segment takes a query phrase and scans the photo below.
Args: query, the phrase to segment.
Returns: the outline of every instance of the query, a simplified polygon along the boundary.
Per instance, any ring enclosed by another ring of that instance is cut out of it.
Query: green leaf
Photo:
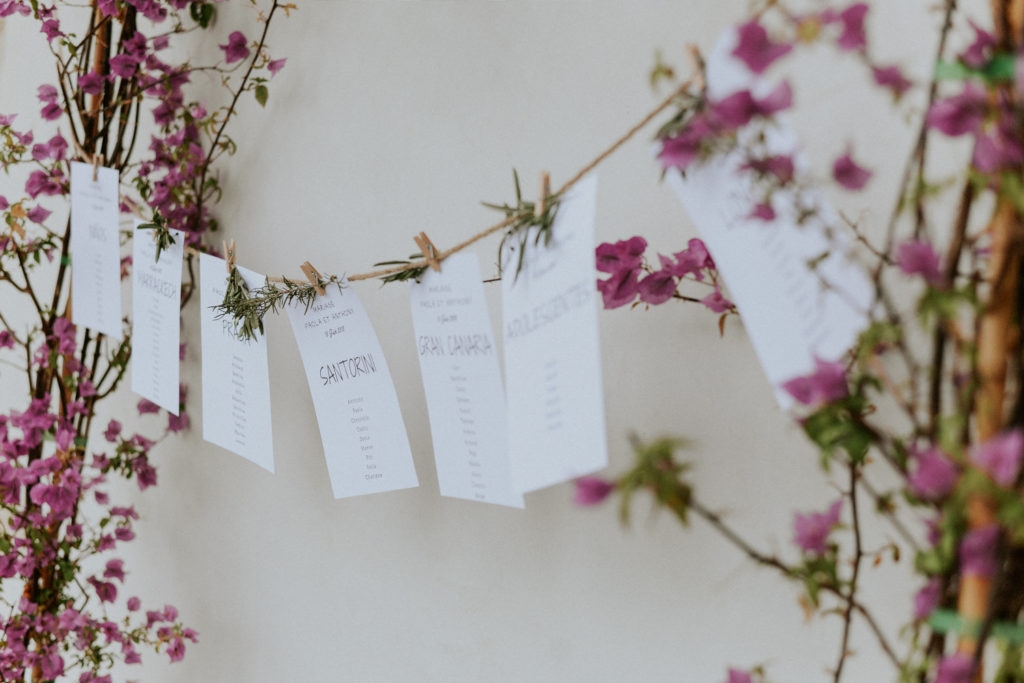
[[[254,90],[255,97],[257,101],[261,106],[265,106],[268,98],[269,94],[268,88],[262,84],[258,84]]]

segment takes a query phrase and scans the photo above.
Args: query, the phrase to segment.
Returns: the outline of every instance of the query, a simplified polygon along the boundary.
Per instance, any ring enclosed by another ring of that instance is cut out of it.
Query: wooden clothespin
[[[440,262],[437,257],[438,252],[436,248],[425,232],[421,231],[418,235],[414,236],[414,240],[423,255],[424,259],[428,262],[431,268],[437,272],[441,270]]]
[[[546,200],[550,193],[550,176],[548,172],[543,171],[540,176],[540,185],[538,201],[536,203],[534,213],[537,218],[543,215],[546,209]]]
[[[236,266],[236,246],[235,241],[233,238],[230,242],[222,241],[222,246],[225,254],[226,266],[229,275],[234,267]]]
[[[98,168],[104,156],[98,152],[93,155],[92,167],[93,173],[92,178],[93,182],[98,182]]]
[[[305,261],[300,267],[303,272],[306,276],[310,283],[315,289],[318,295],[322,296],[325,294],[325,290],[321,283],[321,277],[319,272],[311,265],[309,261]]]

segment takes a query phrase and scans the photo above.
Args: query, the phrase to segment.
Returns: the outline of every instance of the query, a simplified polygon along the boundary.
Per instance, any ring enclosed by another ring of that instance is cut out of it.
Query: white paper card
[[[523,495],[512,491],[507,448],[505,399],[495,341],[487,308],[477,256],[469,253],[456,253],[445,259],[441,273],[428,269],[410,289],[413,325],[426,398],[440,491],[446,496],[523,508]]]
[[[307,308],[297,301],[288,307],[288,313],[299,348],[313,400],[334,496],[340,498],[415,487],[418,483],[410,448],[395,389],[382,349],[366,312],[356,294],[346,281],[343,293],[333,284]]]
[[[532,491],[598,470],[607,464],[607,453],[597,315],[594,233],[596,177],[591,174],[566,194],[560,204],[549,244],[535,245],[532,234],[527,240],[522,270],[516,275],[519,253],[507,247],[502,255],[503,331],[507,392],[509,447],[513,486],[519,491]]]
[[[184,232],[169,230],[175,242],[160,252],[160,260],[156,261],[157,246],[152,230],[137,230],[142,221],[136,220],[133,242],[132,291],[132,334],[131,389],[175,415],[179,414],[180,301],[184,247]]]
[[[259,334],[255,340],[243,340],[236,335],[233,322],[228,316],[217,320],[217,312],[211,308],[223,302],[227,280],[226,261],[217,257],[200,253],[200,282],[203,430],[204,439],[238,454],[269,471],[274,472],[269,381],[266,338]],[[262,287],[265,277],[240,266],[238,272],[250,288]]]
[[[93,166],[79,162],[70,162],[71,235],[70,248],[72,268],[72,319],[75,324],[84,326],[105,334],[116,341],[123,338],[122,326],[118,206],[119,198],[118,191],[119,177],[116,169],[97,167],[97,179],[93,181]]]
[[[797,225],[794,195],[777,191],[772,202],[777,217],[770,222],[748,217],[757,201],[751,174],[737,170],[745,159],[738,152],[687,168],[685,179],[677,169],[669,171],[666,177],[695,224],[716,263],[743,322],[766,375],[782,408],[788,408],[794,400],[779,387],[785,381],[814,371],[814,357],[834,362],[847,352],[867,323],[867,312],[874,293],[863,271],[845,256],[848,246],[839,238],[828,238],[824,225],[840,226],[836,213],[819,191],[804,192],[801,200],[815,204],[819,217]],[[774,84],[755,82],[747,69],[730,54],[737,41],[735,31],[730,31],[720,40],[708,61],[708,82],[712,98],[719,99],[740,89],[749,88],[762,97]],[[783,117],[779,126],[769,129],[766,144],[771,153],[791,153],[798,169],[807,165],[798,152],[795,134]],[[806,264],[828,252],[814,272]]]

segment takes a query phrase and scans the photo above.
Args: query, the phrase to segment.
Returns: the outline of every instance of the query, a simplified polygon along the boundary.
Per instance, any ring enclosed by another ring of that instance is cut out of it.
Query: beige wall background
[[[197,310],[186,311],[184,335],[190,343],[182,378],[190,385],[193,431],[157,447],[160,486],[143,494],[125,489],[142,514],[137,540],[125,547],[129,591],[153,606],[172,603],[201,635],[180,665],[151,654],[123,676],[155,683],[177,681],[723,681],[727,667],[765,663],[773,681],[823,680],[839,651],[839,620],[803,617],[797,588],[757,568],[697,520],[686,530],[638,498],[632,528],[621,528],[613,505],[585,510],[572,505],[570,484],[529,494],[525,512],[439,497],[405,286],[356,283],[376,327],[397,385],[421,484],[418,489],[333,501],[310,398],[287,320],[268,320],[276,476],[201,440]],[[310,0],[271,28],[271,54],[289,61],[273,82],[265,111],[246,98],[234,134],[240,150],[224,167],[225,199],[218,210],[226,236],[238,239],[239,262],[262,273],[295,275],[306,258],[326,272],[356,272],[415,251],[412,235],[423,229],[443,248],[497,220],[479,201],[511,201],[513,167],[533,193],[539,171],[550,170],[556,187],[637,121],[664,95],[651,92],[647,79],[656,48],[685,71],[684,43],[710,48],[719,32],[745,15],[745,0],[511,2]],[[741,325],[732,318],[720,340],[714,315],[692,306],[666,305],[655,309],[601,313],[610,474],[631,462],[626,434],[690,438],[697,493],[764,549],[791,557],[792,511],[822,508],[837,495],[817,468],[817,455],[774,402]],[[921,103],[920,91],[899,111],[870,87],[864,71],[818,47],[792,65],[800,112],[794,118],[815,167],[823,173],[849,143],[877,173],[864,195],[832,197],[843,210],[877,228],[887,219],[911,134],[905,120]],[[660,178],[650,151],[650,130],[600,167],[597,235],[603,241],[643,234],[663,253],[680,250],[696,231]],[[878,55],[920,77],[927,75],[940,16],[928,0],[880,4],[869,21]],[[0,24],[0,113],[36,110],[35,87],[52,74],[43,39],[12,19]],[[866,572],[867,602],[878,607],[891,637],[912,607],[908,567],[887,562]],[[890,680],[894,677],[863,624],[857,624],[849,681]],[[252,17],[243,4],[223,9],[218,29],[190,49],[212,52],[234,26],[231,16]],[[484,273],[495,273],[496,237],[477,248]],[[136,399],[126,388],[111,415],[133,414]],[[868,546],[889,541],[885,529],[869,528]],[[4,406],[21,397],[10,381],[2,385]],[[18,194],[15,180],[0,176],[0,193]],[[499,289],[491,284],[492,318],[500,316]],[[970,38],[963,25],[954,39]]]

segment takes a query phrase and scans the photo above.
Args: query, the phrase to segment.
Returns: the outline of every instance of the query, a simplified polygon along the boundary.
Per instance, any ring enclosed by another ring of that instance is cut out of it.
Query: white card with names
[[[157,245],[153,229],[139,230],[142,221],[136,219],[133,240],[132,290],[132,332],[131,387],[133,391],[177,416],[179,412],[180,327],[180,308],[184,238],[184,232],[170,229],[174,242],[161,251],[159,261],[156,260]]]
[[[596,177],[590,174],[561,199],[549,244],[535,244],[533,233],[528,236],[521,270],[517,275],[520,241],[513,236],[502,253],[503,332],[507,395],[509,451],[513,485],[516,491],[527,492],[591,473],[608,465],[598,328],[594,232],[596,193]]]
[[[841,228],[837,214],[818,190],[804,190],[800,202],[814,207],[818,215],[798,225],[796,199],[792,192],[776,191],[772,204],[777,217],[770,221],[749,217],[754,206],[759,201],[750,172],[738,170],[746,158],[738,151],[688,168],[684,176],[675,168],[665,173],[668,182],[683,204],[714,259],[778,401],[784,409],[793,405],[793,398],[779,386],[788,380],[814,371],[814,358],[836,361],[850,349],[867,323],[874,290],[864,272],[847,257],[848,244],[838,237],[830,237],[826,225]],[[710,97],[719,99],[747,87],[761,98],[776,84],[757,80],[731,53],[738,37],[733,29],[720,39],[707,63]],[[772,154],[791,154],[799,172],[807,163],[798,150],[797,137],[785,117],[780,117],[779,125],[767,129],[765,145]],[[814,259],[819,264],[814,272],[807,264]]]
[[[270,472],[274,472],[269,375],[266,338],[262,333],[253,340],[243,340],[236,333],[233,321],[227,316],[217,319],[218,312],[211,308],[223,302],[228,274],[225,260],[206,254],[200,254],[200,282],[203,439],[236,453]],[[249,288],[254,289],[264,285],[264,276],[239,266],[238,271]]]
[[[334,497],[339,498],[417,487],[418,483],[411,452],[394,385],[381,347],[365,309],[349,284],[345,281],[343,293],[335,284],[327,285],[325,294],[316,298],[307,309],[304,303],[294,302],[286,308],[298,345],[311,392]]]
[[[523,508],[522,494],[514,492],[511,484],[507,446],[505,400],[497,349],[487,308],[477,256],[469,253],[456,253],[444,260],[441,272],[429,269],[409,288],[417,350],[423,380],[440,491],[445,496]]]
[[[92,165],[71,161],[70,168],[71,236],[70,240],[72,316],[73,322],[105,334],[112,339],[121,340],[123,336],[122,326],[120,266],[118,170],[98,166],[95,181]]]

